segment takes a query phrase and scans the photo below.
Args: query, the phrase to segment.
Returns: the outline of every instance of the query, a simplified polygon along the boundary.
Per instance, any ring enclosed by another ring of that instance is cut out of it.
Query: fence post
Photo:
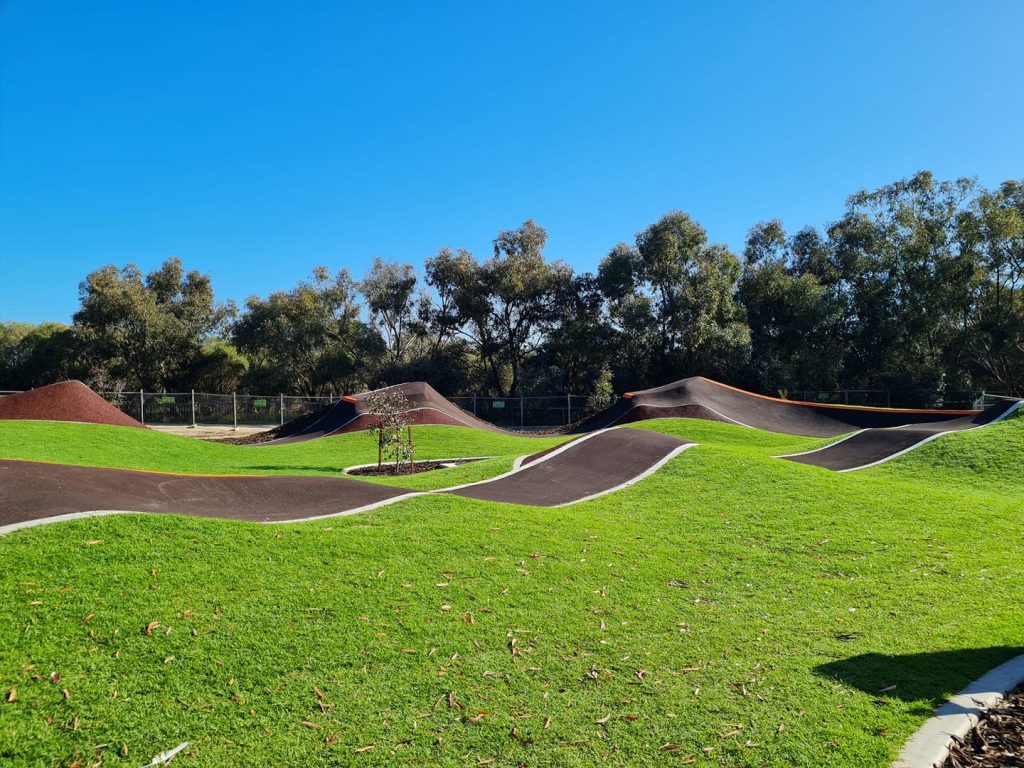
[[[144,417],[144,391],[140,387],[140,423],[145,424]]]
[[[195,392],[193,388],[191,391],[191,403],[192,423],[192,427],[196,427],[196,417],[195,396]]]
[[[566,396],[567,412],[566,423],[567,425],[572,423],[571,414],[571,395],[567,394]]]
[[[232,395],[233,401],[233,431],[237,431],[238,427],[237,418],[237,393],[233,391]]]
[[[285,422],[284,415],[284,396],[282,392],[280,395],[280,424],[283,426]]]
[[[522,430],[525,426],[524,421],[524,397],[521,393],[520,398],[520,426]]]
[[[477,417],[477,396],[474,392],[473,399],[473,415]]]

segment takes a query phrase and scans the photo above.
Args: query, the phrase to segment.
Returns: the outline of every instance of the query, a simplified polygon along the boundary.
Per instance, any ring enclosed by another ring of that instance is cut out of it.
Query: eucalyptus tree
[[[381,338],[361,321],[356,286],[346,270],[341,270],[332,277],[327,267],[317,267],[309,280],[303,281],[291,290],[274,292],[266,298],[252,296],[246,301],[245,310],[233,330],[233,342],[250,360],[248,380],[252,386],[285,392],[297,391],[309,395],[355,390],[364,385],[371,360],[382,352]]]
[[[757,223],[748,234],[738,296],[744,307],[751,332],[751,371],[755,384],[768,391],[784,392],[793,388],[832,388],[837,385],[842,364],[844,343],[841,291],[835,289],[836,271],[828,256],[827,247],[814,230],[805,230],[790,238],[778,220]]]
[[[393,368],[406,360],[414,343],[421,334],[417,316],[416,276],[413,265],[375,258],[372,266],[358,286],[360,292],[364,298],[371,323],[381,334],[384,340],[387,358],[385,363]]]
[[[223,329],[234,313],[234,305],[216,303],[210,277],[193,270],[186,273],[179,258],[165,260],[160,268],[144,276],[137,266],[130,264],[122,268],[110,265],[90,273],[79,287],[81,307],[74,317],[74,332],[84,356],[90,364],[109,368],[113,374],[125,378],[129,386],[155,389],[184,384],[194,363],[201,357],[203,344]]]
[[[741,268],[738,258],[723,245],[709,243],[706,231],[686,213],[673,210],[636,235],[634,247],[620,242],[600,263],[598,281],[607,301],[610,320],[621,343],[620,368],[648,381],[663,381],[694,374],[733,375],[742,369],[749,349],[749,331],[734,295]]]
[[[493,256],[481,263],[469,252],[444,250],[427,265],[429,282],[441,296],[450,297],[448,312],[436,315],[437,322],[457,324],[459,333],[470,342],[488,384],[500,395],[521,393],[526,365],[536,353],[558,316],[557,303],[561,288],[572,278],[571,269],[561,261],[547,262],[543,253],[547,232],[530,219],[517,228],[500,232],[493,244]]]
[[[927,171],[872,191],[861,191],[848,198],[846,214],[827,231],[838,263],[843,266],[856,316],[851,332],[851,353],[846,366],[846,381],[865,385],[937,391],[966,383],[955,360],[948,359],[953,339],[963,336],[968,320],[962,309],[969,305],[975,273],[975,260],[958,245],[957,224],[977,186],[970,178],[938,183]]]

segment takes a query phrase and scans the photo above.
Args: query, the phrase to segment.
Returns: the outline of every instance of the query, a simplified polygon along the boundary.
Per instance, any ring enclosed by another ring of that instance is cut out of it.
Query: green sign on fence
[[[504,409],[505,407],[505,402],[503,401],[494,401],[492,406],[496,409]]]
[[[267,407],[267,399],[256,399],[253,403],[253,408],[263,408]]]
[[[175,404],[176,401],[174,396],[164,395],[166,396],[161,397],[160,402],[162,404]]]

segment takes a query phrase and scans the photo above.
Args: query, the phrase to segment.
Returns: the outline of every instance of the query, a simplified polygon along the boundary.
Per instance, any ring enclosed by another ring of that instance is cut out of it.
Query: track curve
[[[0,459],[0,534],[45,522],[98,513],[103,510],[180,514],[268,523],[288,522],[355,513],[428,493],[450,493],[470,498],[549,507],[574,503],[625,488],[653,472],[692,443],[655,432],[631,429],[616,429],[575,440],[497,478],[468,485],[422,492],[343,477],[261,476],[198,476]]]
[[[947,433],[974,429],[998,422],[1022,406],[1022,401],[1002,401],[979,413],[945,421],[922,424],[912,424],[888,428],[870,428],[857,432],[845,439],[813,451],[778,457],[792,461],[844,472],[867,468],[889,461]]]

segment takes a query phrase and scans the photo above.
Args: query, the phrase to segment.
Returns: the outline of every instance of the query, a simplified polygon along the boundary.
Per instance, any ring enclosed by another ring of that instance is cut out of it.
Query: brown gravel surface
[[[0,398],[0,419],[16,419],[78,422],[145,428],[141,423],[110,404],[80,381],[66,381],[29,390],[25,392]]]
[[[1008,695],[995,707],[983,714],[979,723],[963,740],[956,739],[950,749],[950,754],[942,768],[1024,768],[1024,684]]]

